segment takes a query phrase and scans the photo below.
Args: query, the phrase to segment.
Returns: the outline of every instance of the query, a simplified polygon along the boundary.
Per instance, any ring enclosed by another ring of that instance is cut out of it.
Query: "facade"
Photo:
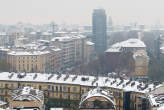
[[[93,11],[92,18],[92,35],[93,33],[92,38],[92,42],[95,43],[95,50],[97,54],[98,55],[102,53],[106,50],[107,46],[107,31],[106,33],[107,29],[106,30],[107,26],[106,19],[106,14],[104,9],[96,9]]]
[[[84,52],[86,48],[83,46],[87,45],[85,44],[86,40],[85,41],[85,36],[81,35],[68,35],[70,36],[66,36],[56,37],[51,40],[51,45],[55,47],[60,48],[62,51],[61,60],[62,58],[62,68],[66,68],[65,69],[70,67],[81,62],[83,60],[84,56]]]
[[[29,52],[19,51],[10,51],[12,52],[8,53],[7,57],[7,61],[9,65],[9,71],[12,72],[45,72],[49,65],[48,66],[48,61],[50,53],[49,51],[42,51],[44,52],[38,51]]]
[[[85,41],[84,44],[84,61],[88,62],[87,63],[92,59],[93,59],[95,52],[95,44],[93,42],[89,41]]]
[[[34,108],[35,109],[44,110],[44,96],[43,92],[33,88],[34,87],[24,87],[13,91],[11,94],[11,101],[9,103],[9,108],[14,109],[30,109]]]
[[[75,51],[74,56],[74,62],[77,63],[81,62],[82,60],[82,48],[83,50],[82,45],[83,47],[82,42],[84,40],[81,40],[85,38],[83,37],[75,37],[73,38],[74,42],[74,46],[75,50],[74,53]]]
[[[128,73],[130,72],[130,76],[135,78],[138,77],[145,77],[145,79],[148,75],[148,70],[149,58],[146,51],[146,46],[143,41],[142,41],[138,39],[128,39],[128,40],[120,42],[117,43],[113,45],[108,49],[106,50],[106,54],[108,57],[109,58],[114,62],[118,64],[120,59],[121,58],[123,57],[121,56],[129,53],[130,57],[131,57],[133,58],[129,60],[129,65],[131,65],[131,69]],[[128,60],[127,58],[126,60]],[[116,68],[115,66],[114,68]],[[113,61],[114,60],[116,61]]]
[[[0,47],[0,61],[4,61],[2,60],[7,61],[7,54],[11,51],[8,49],[6,49],[2,47]]]
[[[135,63],[135,68],[134,72],[131,73],[131,76],[142,77],[147,77],[148,76],[148,72],[149,58],[147,55],[147,52],[144,50],[138,50],[140,51],[136,51],[133,55],[133,56]]]
[[[54,73],[61,70],[62,68],[62,59],[61,54],[62,56],[62,50],[58,48],[54,49],[56,48],[52,49],[50,49],[50,52],[48,60],[48,66],[49,64],[47,72],[50,73]]]
[[[51,40],[51,45],[52,45],[58,48],[62,49],[62,60],[63,68],[62,66],[63,70],[65,68],[71,67],[73,65],[74,61],[75,49],[74,48],[75,44],[74,40],[73,40],[69,37],[56,37]]]
[[[60,99],[64,100],[75,101],[79,101],[81,97],[84,93],[86,93],[94,88],[98,85],[103,89],[106,90],[110,91],[113,93],[116,110],[148,110],[146,109],[142,109],[145,108],[145,101],[141,100],[143,98],[141,97],[146,97],[146,93],[155,89],[159,87],[160,85],[153,86],[155,85],[153,84],[145,84],[142,82],[131,80],[119,78],[103,77],[88,76],[78,75],[58,74],[53,74],[33,73],[14,73],[2,72],[4,73],[0,73],[1,77],[0,78],[0,100],[7,102],[11,102],[11,91],[20,88],[27,86],[33,87],[44,92],[45,103],[50,99],[54,99],[57,101]]]
[[[1,31],[0,35],[0,39],[1,43],[0,41],[0,46],[7,46],[7,45],[9,42],[9,35],[5,34],[7,33],[2,33]]]

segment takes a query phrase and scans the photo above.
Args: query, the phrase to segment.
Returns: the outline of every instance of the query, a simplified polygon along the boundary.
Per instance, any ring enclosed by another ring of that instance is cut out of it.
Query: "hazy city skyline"
[[[0,0],[0,5],[1,9],[0,11],[1,15],[0,20],[0,24],[15,24],[19,22],[37,24],[42,24],[49,23],[53,21],[58,24],[66,23],[67,24],[91,25],[92,15],[93,9],[98,8],[100,7],[105,9],[107,14],[107,17],[112,16],[113,22],[116,24],[127,24],[137,22],[140,24],[159,24],[159,23],[164,25],[164,16],[161,11],[164,10],[164,9],[163,5],[164,1],[160,0],[107,0]]]

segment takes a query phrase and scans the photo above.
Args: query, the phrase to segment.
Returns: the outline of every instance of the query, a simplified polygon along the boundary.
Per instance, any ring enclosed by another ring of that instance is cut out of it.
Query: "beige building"
[[[44,110],[44,96],[43,92],[33,88],[34,87],[23,87],[23,88],[15,90],[11,93],[11,101],[9,103],[9,108],[14,109],[30,109],[34,108],[32,109]]]
[[[97,85],[105,90],[111,91],[113,93],[116,110],[146,110],[142,108],[144,108],[145,104],[146,106],[145,101],[141,100],[143,98],[141,97],[146,97],[146,93],[153,90],[161,85],[155,86],[153,83],[149,84],[145,84],[145,83],[133,80],[119,78],[111,77],[99,77],[79,75],[57,74],[35,73],[14,73],[2,72],[4,73],[0,73],[1,77],[0,78],[0,100],[7,102],[13,101],[11,99],[11,95],[12,91],[16,89],[21,88],[28,86],[33,87],[44,92],[45,102],[45,104],[48,100],[53,99],[57,100],[55,101],[64,100],[75,101],[79,101],[84,93],[86,93],[96,87]],[[65,102],[60,102],[63,103]]]
[[[96,88],[92,90],[91,90],[83,95],[82,94],[81,100],[79,106],[80,110],[116,110],[115,108],[115,104],[114,97],[112,93],[112,92],[105,90],[102,89],[98,87]]]
[[[74,53],[75,51],[74,56],[74,62],[77,63],[82,61],[82,45],[83,47],[82,43],[84,43],[82,41],[83,37],[74,36],[73,38],[74,42]]]
[[[71,67],[72,66],[77,63],[81,62],[83,59],[84,50],[82,49],[87,49],[83,46],[86,46],[85,41],[85,36],[81,35],[70,35],[68,36],[56,37],[51,40],[51,45],[61,49],[62,51],[62,60],[63,68]]]
[[[164,97],[164,85],[163,85],[158,88],[152,91],[147,94],[149,102],[149,110],[164,110],[164,99],[163,101]]]
[[[87,63],[88,62],[93,58],[94,54],[95,50],[94,52],[95,48],[94,46],[95,46],[93,42],[89,41],[87,41],[85,42],[84,55],[84,59]]]
[[[62,56],[62,61],[63,67],[61,68],[65,68],[70,67],[73,65],[74,61],[74,56],[75,52],[74,47],[74,41],[69,37],[56,37],[51,40],[51,45],[52,45],[58,48],[62,49],[62,53],[61,58]]]
[[[9,71],[12,72],[45,72],[48,67],[48,61],[50,53],[49,51],[42,51],[44,52],[38,51],[29,52],[25,51],[10,51],[12,52],[8,53],[7,57],[7,61],[9,65]]]
[[[139,50],[135,52],[134,52],[133,56],[135,64],[135,67],[134,72],[131,73],[131,76],[135,76],[146,77],[148,76],[148,71],[149,57],[147,56],[147,52],[144,50]]]

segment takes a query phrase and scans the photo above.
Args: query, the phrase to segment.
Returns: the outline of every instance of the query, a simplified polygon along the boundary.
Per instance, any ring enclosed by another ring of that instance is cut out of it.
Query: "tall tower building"
[[[92,37],[92,42],[96,43],[95,44],[95,50],[97,55],[99,55],[105,51],[107,46],[107,35],[106,30],[107,26],[105,25],[107,24],[106,21],[106,14],[104,9],[94,9],[92,16],[92,32],[93,36]]]

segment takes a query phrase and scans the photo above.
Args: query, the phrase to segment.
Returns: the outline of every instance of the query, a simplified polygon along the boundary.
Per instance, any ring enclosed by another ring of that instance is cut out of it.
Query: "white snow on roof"
[[[90,41],[87,41],[86,44],[89,45],[94,45],[94,43]]]
[[[69,37],[67,36],[63,37],[56,37],[50,40],[53,41],[68,41],[73,40]]]
[[[53,41],[57,41],[55,40],[60,41],[70,41],[76,39],[86,38],[85,37],[85,36],[80,34],[78,35],[66,35],[62,37],[55,37],[52,39],[50,40]]]
[[[58,48],[54,48],[56,49],[52,49],[50,50],[56,51],[60,51],[62,49]]]
[[[163,105],[161,106],[156,110],[164,110],[164,105]]]
[[[49,36],[53,34],[48,32],[47,32],[43,32],[42,35],[46,35]]]
[[[66,84],[76,85],[89,86],[96,86],[97,83],[99,86],[100,87],[108,87],[118,89],[122,89],[126,91],[131,91],[143,93],[149,92],[151,90],[155,89],[157,86],[154,89],[154,84],[148,84],[140,83],[137,81],[132,81],[125,79],[121,80],[120,78],[100,77],[99,76],[97,80],[94,79],[97,79],[93,76],[75,75],[69,75],[67,79],[65,74],[60,75],[62,76],[60,78],[58,74],[51,74],[35,73],[26,73],[26,75],[25,76],[21,78],[17,77],[18,75],[18,73],[13,73],[4,72],[0,73],[0,80],[3,81],[18,81],[41,82],[57,83]],[[85,78],[89,79],[87,80],[81,80]],[[13,74],[12,77],[8,77],[12,75],[10,74]],[[49,80],[49,78],[52,75],[52,76]],[[37,76],[35,79],[34,76]]]
[[[4,36],[7,35],[5,32],[0,32],[0,36]]]
[[[27,100],[42,101],[42,103],[44,99],[43,92],[37,89],[35,89],[32,87],[24,87],[17,90],[15,90],[11,93],[12,95],[12,100],[16,100],[16,101],[20,100],[21,101],[26,99]]]
[[[37,32],[32,32],[29,34],[35,35],[36,33]]]
[[[5,105],[8,103],[1,101],[0,102],[0,106]]]
[[[35,51],[31,52],[23,51],[13,51],[7,54],[11,55],[15,55],[19,56],[26,55],[41,55],[51,53],[48,51]]]
[[[80,106],[83,102],[92,97],[104,97],[105,98],[114,105],[115,105],[113,98],[112,92],[111,94],[109,91],[107,91],[102,89],[98,87],[99,88],[96,88],[92,90],[91,90],[87,93],[85,93],[82,97],[80,104]]]
[[[133,47],[131,48],[141,47],[145,48],[146,46],[143,41],[142,41],[138,39],[128,39],[128,40],[117,43],[111,46],[106,52],[119,52],[122,47]]]
[[[149,103],[150,101],[151,106],[156,106],[156,107],[164,104],[164,100],[163,102],[164,98],[164,94],[151,94],[147,97],[149,98]]]
[[[50,110],[63,110],[63,108],[50,108]]]
[[[9,51],[9,49],[2,47],[0,47],[0,50],[3,51]]]

